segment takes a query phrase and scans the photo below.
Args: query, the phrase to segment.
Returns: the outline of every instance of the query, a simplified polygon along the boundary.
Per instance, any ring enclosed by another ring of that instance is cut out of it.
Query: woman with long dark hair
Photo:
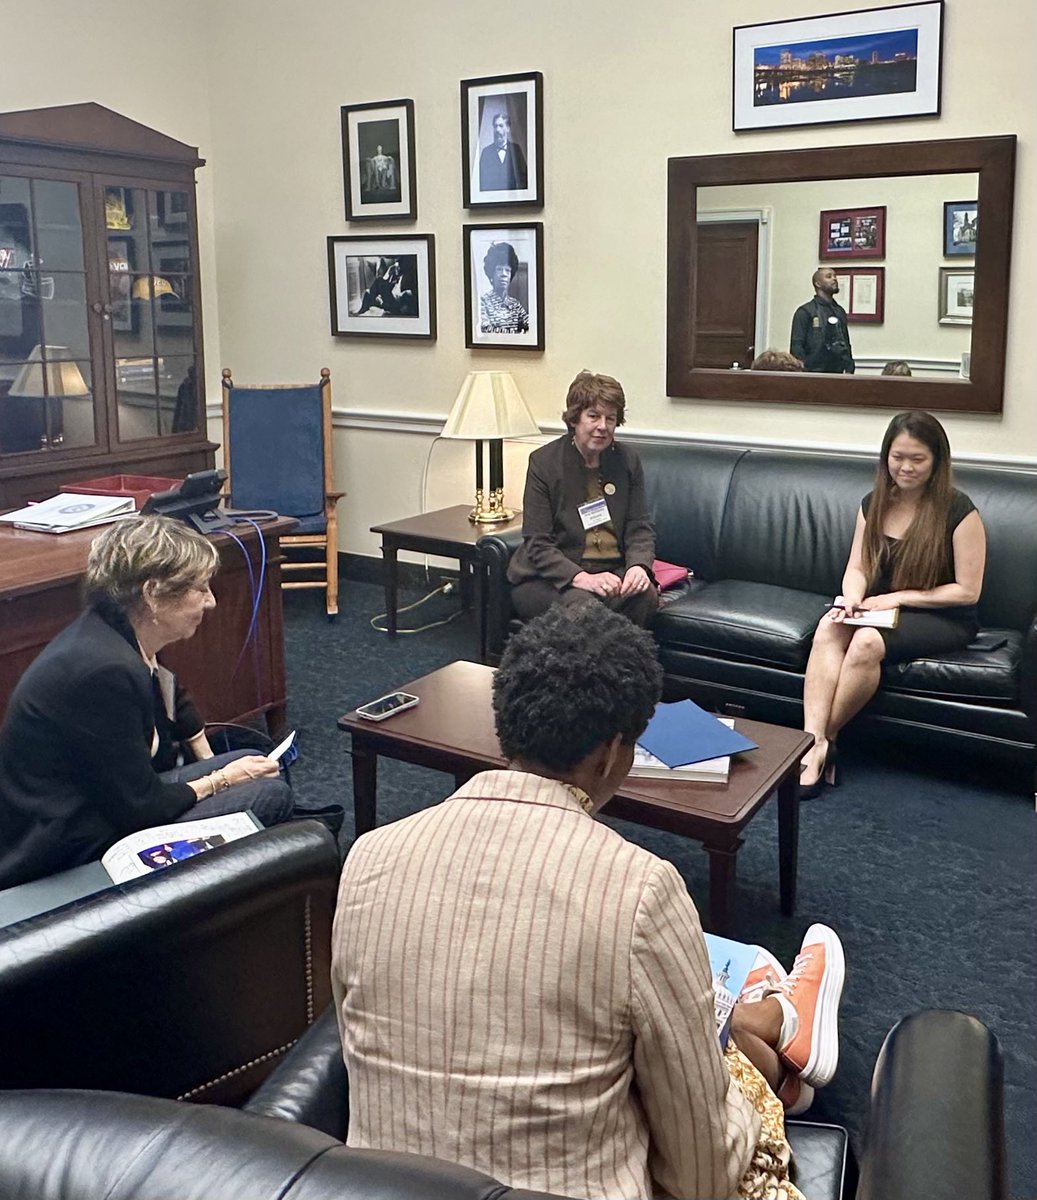
[[[953,487],[949,443],[942,425],[928,413],[913,410],[893,417],[883,439],[873,489],[862,503],[842,584],[843,603],[822,616],[815,633],[804,685],[804,727],[816,740],[801,762],[801,794],[816,795],[825,781],[835,783],[835,736],[878,690],[883,662],[898,662],[964,648],[978,632],[977,605],[982,588],[986,551],[985,530],[979,514],[969,497]],[[891,629],[846,625],[846,618],[862,612],[900,608],[897,626]]]

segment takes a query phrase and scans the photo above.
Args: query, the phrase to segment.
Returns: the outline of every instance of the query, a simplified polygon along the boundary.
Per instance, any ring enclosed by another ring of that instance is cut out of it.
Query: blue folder
[[[638,740],[639,744],[670,767],[687,765],[756,748],[756,743],[730,728],[689,700],[674,703],[658,704],[645,732]]]

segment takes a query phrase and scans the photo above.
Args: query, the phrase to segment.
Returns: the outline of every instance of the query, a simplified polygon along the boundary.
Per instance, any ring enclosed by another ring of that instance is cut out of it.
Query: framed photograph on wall
[[[542,207],[544,202],[543,167],[543,76],[540,72],[461,80],[461,125],[463,206],[470,209],[499,205]]]
[[[331,333],[336,336],[370,336],[436,340],[434,235],[331,236],[327,238],[331,319]]]
[[[846,310],[848,323],[884,323],[884,287],[885,267],[861,267],[857,268],[837,268],[840,302]]]
[[[845,210],[822,210],[820,214],[819,257],[822,260],[836,258],[864,258],[881,259],[885,257],[886,232],[886,206]]]
[[[978,237],[978,203],[974,201],[944,202],[944,257],[965,256],[975,257]]]
[[[544,350],[543,222],[531,222],[498,226],[464,225],[463,230],[466,347],[471,348],[487,347],[536,350]]]
[[[927,0],[921,3],[736,27],[733,31],[733,130],[738,131],[826,123],[940,114],[943,0]]]
[[[346,217],[350,220],[377,219],[417,219],[415,161],[414,104],[410,98],[392,101],[345,106],[341,108],[342,144]]]
[[[962,270],[951,267],[940,267],[939,272],[939,323],[943,325],[972,325],[974,302],[975,274],[974,270]]]

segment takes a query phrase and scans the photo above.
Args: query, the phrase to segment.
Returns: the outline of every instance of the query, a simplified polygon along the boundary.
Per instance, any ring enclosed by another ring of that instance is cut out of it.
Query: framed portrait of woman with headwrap
[[[463,229],[465,284],[466,347],[471,348],[487,347],[544,350],[543,222],[531,222],[500,226],[465,225]]]

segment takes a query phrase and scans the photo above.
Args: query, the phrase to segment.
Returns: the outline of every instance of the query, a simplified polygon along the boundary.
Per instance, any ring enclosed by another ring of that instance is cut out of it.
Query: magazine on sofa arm
[[[152,827],[127,835],[111,846],[101,858],[101,864],[113,883],[119,883],[142,876],[228,842],[250,835],[264,826],[248,811]]]

